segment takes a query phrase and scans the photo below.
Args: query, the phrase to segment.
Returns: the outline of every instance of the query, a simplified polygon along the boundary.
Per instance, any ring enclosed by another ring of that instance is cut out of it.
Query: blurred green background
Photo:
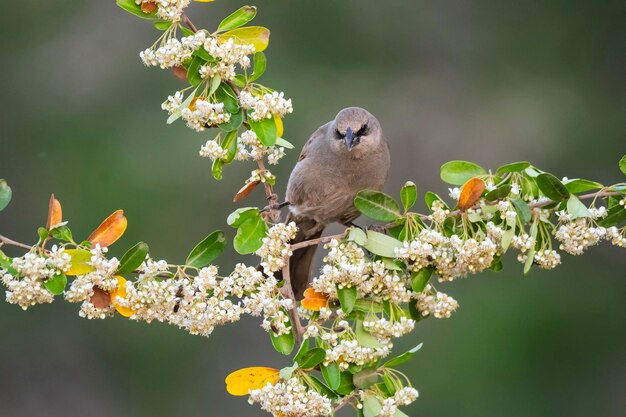
[[[322,1],[266,0],[253,3],[260,8],[256,23],[272,28],[268,71],[261,81],[286,92],[294,101],[295,113],[287,118],[285,136],[300,147],[311,132],[345,106],[362,105],[378,116],[391,145],[394,164],[387,190],[394,195],[407,178],[416,182],[420,189],[447,193],[438,178],[438,166],[450,159],[468,159],[492,168],[509,161],[528,160],[558,176],[582,177],[609,183],[624,181],[616,163],[626,151],[626,85],[623,81],[626,67],[625,1],[376,1],[366,0]],[[112,0],[22,1],[3,8],[2,45],[0,173],[14,189],[14,201],[0,216],[0,232],[20,241],[34,242],[36,227],[44,224],[50,192],[57,194],[76,237],[84,237],[115,209],[123,208],[129,220],[129,230],[111,252],[118,256],[139,239],[149,243],[153,257],[181,263],[192,246],[215,228],[227,229],[225,216],[236,207],[230,199],[254,167],[242,163],[228,167],[221,185],[212,179],[208,160],[198,157],[199,147],[210,135],[194,133],[181,124],[167,125],[159,103],[183,84],[166,72],[143,68],[137,53],[152,43],[158,33],[150,25],[118,9]],[[405,367],[421,396],[406,412],[412,416],[623,416],[626,405],[626,252],[603,244],[582,257],[564,256],[562,267],[552,272],[534,271],[524,278],[521,265],[511,258],[500,274],[486,273],[440,287],[460,301],[461,309],[449,320],[425,320],[413,334],[396,343],[399,351],[424,341],[424,349]],[[257,319],[218,329],[208,340],[161,324],[139,324],[119,318],[91,322],[77,317],[78,306],[58,302],[24,311],[0,302],[0,416],[260,416],[266,414],[225,392],[223,380],[228,372],[249,365],[285,366],[289,362],[274,353]],[[243,2],[221,0],[211,4],[194,4],[189,12],[198,26],[211,28]],[[298,155],[293,151],[279,168],[277,190],[283,194],[287,176]],[[245,204],[264,204],[260,189]],[[230,254],[220,260],[226,272],[236,259]]]

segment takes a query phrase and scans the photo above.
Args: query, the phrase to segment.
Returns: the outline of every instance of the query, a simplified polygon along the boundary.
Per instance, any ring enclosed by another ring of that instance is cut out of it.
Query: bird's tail
[[[312,245],[294,251],[290,261],[289,269],[291,285],[297,300],[302,300],[304,292],[309,285],[309,281],[311,277],[313,262],[316,253],[317,245]],[[324,226],[312,219],[299,216],[289,213],[285,222],[295,222],[298,229],[296,236],[290,243],[293,244],[307,240],[319,238],[324,230]]]

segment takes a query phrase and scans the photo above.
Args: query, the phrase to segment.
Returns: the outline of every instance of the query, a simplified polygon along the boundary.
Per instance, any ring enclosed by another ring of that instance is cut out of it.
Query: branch
[[[2,235],[0,235],[0,241],[2,244],[1,246],[5,244],[12,246],[14,246],[30,250],[34,247],[32,246],[15,241]]]
[[[292,301],[292,306],[289,311],[291,318],[295,331],[296,341],[298,346],[302,343],[304,331],[299,316],[297,308],[297,303],[293,289],[290,279],[289,266],[289,258],[286,264],[282,270],[282,275],[285,282],[283,286],[280,290],[281,293]]]

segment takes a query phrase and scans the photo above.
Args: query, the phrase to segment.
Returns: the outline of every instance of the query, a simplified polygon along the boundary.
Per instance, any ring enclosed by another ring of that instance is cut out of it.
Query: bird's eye
[[[340,132],[339,129],[336,129],[335,132],[336,138],[339,139],[344,138],[345,135]]]
[[[359,136],[367,135],[369,133],[369,129],[367,124],[365,124],[358,130],[356,135]]]

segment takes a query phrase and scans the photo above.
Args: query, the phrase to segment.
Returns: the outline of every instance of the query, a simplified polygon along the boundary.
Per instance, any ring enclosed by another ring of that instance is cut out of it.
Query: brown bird
[[[367,189],[380,190],[386,182],[390,166],[389,148],[378,120],[366,110],[358,107],[350,107],[342,110],[337,114],[334,120],[327,123],[314,132],[303,148],[298,161],[290,176],[286,193],[286,199],[290,204],[290,211],[286,221],[294,221],[299,229],[291,244],[320,237],[325,227],[330,223],[338,222],[347,226],[360,215],[353,202],[355,197],[360,190]],[[304,291],[309,284],[313,260],[317,244],[294,251],[290,261],[290,279],[297,299],[301,299]]]

